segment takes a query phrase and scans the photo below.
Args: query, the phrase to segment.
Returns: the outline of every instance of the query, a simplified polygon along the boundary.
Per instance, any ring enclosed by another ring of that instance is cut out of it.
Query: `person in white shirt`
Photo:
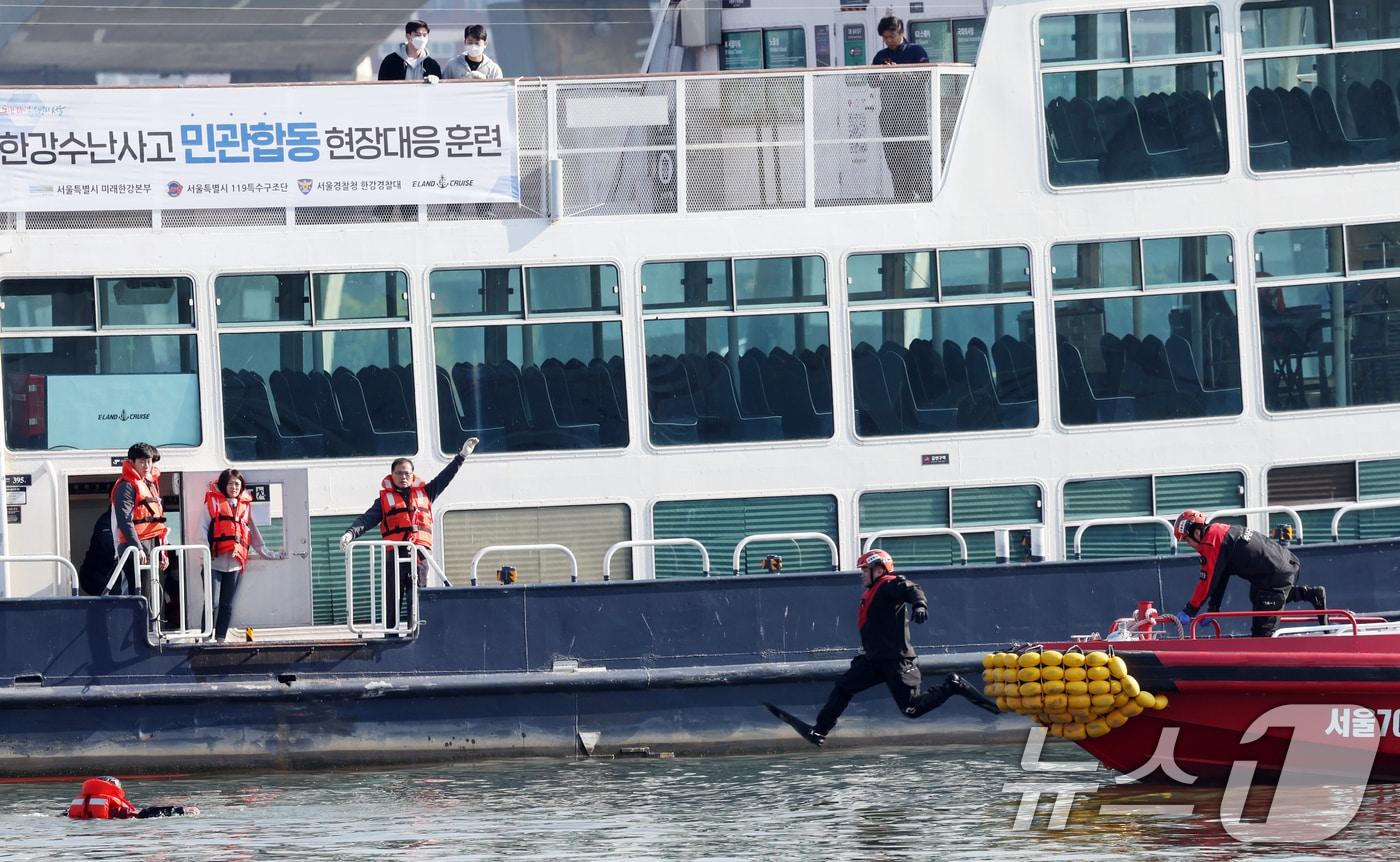
[[[447,62],[443,68],[442,77],[446,79],[470,78],[475,79],[500,79],[504,77],[501,67],[485,54],[488,38],[486,27],[478,24],[466,27],[464,33],[464,51]]]

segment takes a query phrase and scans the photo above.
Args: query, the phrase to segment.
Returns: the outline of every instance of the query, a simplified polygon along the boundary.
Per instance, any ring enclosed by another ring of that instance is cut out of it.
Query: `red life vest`
[[[211,519],[209,540],[211,555],[215,557],[231,555],[240,568],[246,564],[252,539],[251,512],[252,497],[247,491],[242,492],[231,507],[229,499],[218,487],[216,483],[211,483],[206,494],[205,502]]]
[[[67,816],[73,819],[121,819],[133,817],[139,810],[127,800],[123,788],[113,783],[96,777],[85,781],[78,796],[71,801]]]
[[[888,573],[881,576],[866,589],[861,598],[858,613],[858,629],[864,629],[867,621],[870,606],[878,590],[887,583],[894,580],[896,576]]]
[[[433,517],[431,501],[426,492],[426,486],[417,476],[413,476],[410,488],[405,492],[394,486],[392,474],[384,478],[380,494],[381,512],[380,528],[383,539],[387,541],[408,542],[427,548],[432,548]],[[405,493],[408,501],[405,506]]]
[[[152,541],[162,544],[168,530],[159,487],[159,468],[152,468],[149,481],[138,474],[130,459],[123,461],[121,476],[109,493],[109,503],[114,509],[117,490],[122,483],[131,484],[135,489],[136,499],[132,514],[134,531],[141,542]],[[119,547],[126,542],[125,534],[118,528],[114,537]]]

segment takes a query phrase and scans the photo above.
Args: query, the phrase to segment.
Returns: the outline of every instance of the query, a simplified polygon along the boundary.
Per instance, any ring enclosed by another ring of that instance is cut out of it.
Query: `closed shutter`
[[[1358,463],[1359,494],[1358,499],[1365,500],[1400,498],[1400,460],[1394,459],[1379,461],[1367,461]]]
[[[1377,539],[1400,535],[1400,505],[1394,508],[1360,511],[1344,516],[1339,525],[1339,539]],[[1358,462],[1358,500],[1385,500],[1400,497],[1400,459]],[[1330,533],[1325,533],[1318,540],[1330,539]]]
[[[508,509],[450,511],[441,516],[440,534],[443,542],[444,570],[453,585],[469,585],[472,558],[482,548],[492,545],[561,544],[573,552],[578,562],[580,581],[601,581],[603,556],[611,545],[631,538],[629,508],[624,504],[587,505]],[[482,558],[478,570],[479,583],[496,583],[498,568],[508,564],[515,568],[518,583],[562,583],[570,581],[570,567],[566,556],[557,551],[524,551],[520,552],[494,552]],[[613,557],[610,577],[618,581],[633,578],[630,554],[621,551]]]
[[[1275,468],[1269,471],[1267,492],[1269,504],[1293,506],[1340,501],[1350,502],[1357,500],[1356,469],[1354,461]]]
[[[346,623],[345,592],[345,561],[339,547],[340,538],[353,522],[356,515],[311,517],[310,531],[312,570],[313,616],[316,625],[339,625]],[[369,620],[369,581],[367,567],[365,572],[357,572],[355,584],[357,619]]]
[[[859,532],[862,537],[884,529],[947,527],[949,523],[949,491],[943,488],[906,491],[864,493],[859,500]],[[875,545],[890,552],[898,565],[913,567],[946,565],[958,558],[956,542],[949,536],[930,536],[880,539]]]
[[[726,574],[730,568],[734,549],[743,537],[763,533],[821,532],[835,539],[837,534],[836,502],[834,497],[824,495],[727,500],[667,501],[658,503],[654,509],[653,532],[657,538],[688,537],[701,541],[710,553],[715,574]],[[830,571],[830,552],[823,542],[812,540],[750,543],[740,563],[740,573],[762,573],[761,562],[767,554],[781,555],[786,570],[793,572]],[[683,558],[684,549],[675,549],[675,554],[662,554],[658,548],[656,575],[658,579],[688,576],[697,572],[693,554]]]
[[[1041,522],[1041,492],[1039,487],[1034,485],[981,488],[961,488],[952,490],[952,509],[953,525],[958,528],[1010,524],[1032,524]]]
[[[1094,480],[1068,483],[1064,491],[1064,507],[1067,524],[1065,538],[1067,554],[1073,555],[1073,542],[1078,522],[1096,518],[1143,516],[1152,514],[1152,482],[1147,476],[1121,479]],[[1154,556],[1165,551],[1171,540],[1158,525],[1148,524],[1136,525],[1115,525],[1092,527],[1084,532],[1081,548],[1083,558],[1088,559],[1134,556]]]
[[[1244,506],[1243,475],[1237,471],[1155,477],[1156,514],[1172,520],[1184,510],[1190,508],[1207,513],[1227,509],[1240,508]],[[1244,525],[1247,521],[1245,515],[1219,519],[1223,523]],[[1195,553],[1185,541],[1179,543],[1178,553]]]

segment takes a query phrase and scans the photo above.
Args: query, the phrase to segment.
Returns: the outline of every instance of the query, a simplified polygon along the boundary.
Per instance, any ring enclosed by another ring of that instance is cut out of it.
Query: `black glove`
[[[928,609],[923,606],[917,606],[913,612],[913,621],[917,624],[921,624],[926,622],[928,618]]]

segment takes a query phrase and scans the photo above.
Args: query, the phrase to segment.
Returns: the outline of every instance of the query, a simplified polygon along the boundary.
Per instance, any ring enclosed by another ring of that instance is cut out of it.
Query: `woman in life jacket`
[[[139,809],[128,801],[120,780],[110,776],[100,776],[85,781],[77,796],[72,800],[65,815],[71,819],[142,819],[146,818],[198,814],[200,810],[194,806],[155,806]]]
[[[433,479],[425,483],[416,475],[411,458],[399,458],[392,461],[390,473],[383,479],[377,500],[355,520],[339,542],[342,553],[347,553],[350,542],[377,523],[383,541],[411,543],[430,553],[432,546],[433,523],[432,504],[457,474],[465,459],[477,446],[479,438],[471,437],[465,441],[458,455]],[[409,579],[416,573],[418,587],[426,587],[427,565],[421,555],[385,554],[385,626],[395,628],[399,620],[400,594],[407,593]]]
[[[213,603],[216,607],[215,640],[222,641],[225,637],[231,621],[234,599],[246,566],[250,549],[263,559],[272,560],[286,559],[286,553],[268,551],[252,517],[252,497],[245,489],[244,477],[237,469],[226,469],[209,486],[201,516],[201,533],[207,537],[212,558]]]

